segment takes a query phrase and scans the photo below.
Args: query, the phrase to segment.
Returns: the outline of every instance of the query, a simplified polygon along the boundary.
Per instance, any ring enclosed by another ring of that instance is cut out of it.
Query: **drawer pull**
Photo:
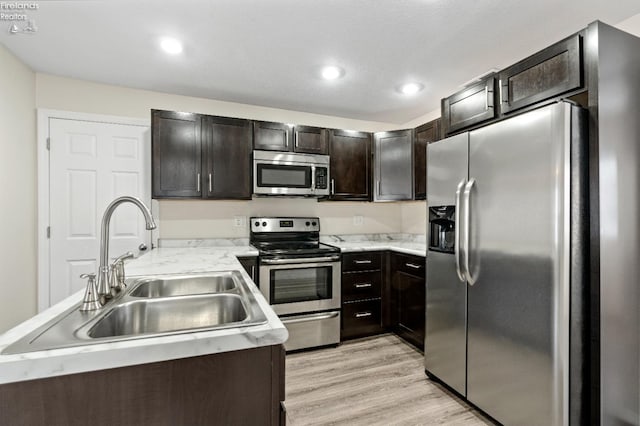
[[[423,266],[420,265],[417,265],[412,263],[406,263],[405,265],[408,267],[415,269],[419,269]]]
[[[357,318],[369,317],[372,316],[372,312],[358,312],[360,313],[356,313],[355,316]]]
[[[357,283],[356,285],[355,283],[355,288],[367,288],[372,287],[372,284],[370,283]]]
[[[370,260],[354,260],[354,263],[357,264],[370,264],[373,262]]]

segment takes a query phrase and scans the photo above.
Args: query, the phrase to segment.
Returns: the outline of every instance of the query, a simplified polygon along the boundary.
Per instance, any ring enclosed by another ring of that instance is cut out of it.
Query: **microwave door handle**
[[[316,167],[315,165],[311,165],[311,191],[314,192],[315,192],[316,186]]]

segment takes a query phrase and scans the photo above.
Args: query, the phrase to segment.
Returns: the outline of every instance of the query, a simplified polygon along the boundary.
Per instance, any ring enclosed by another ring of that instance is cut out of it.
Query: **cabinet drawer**
[[[380,298],[381,294],[381,282],[382,280],[380,271],[374,271],[370,272],[356,272],[346,273],[342,275],[342,300],[345,302],[364,299]]]
[[[362,301],[343,304],[343,337],[347,336],[352,337],[378,333],[382,331],[381,322],[381,302],[379,298],[375,300]]]
[[[545,49],[502,71],[499,75],[499,101],[501,113],[508,113],[518,109],[559,95],[572,90],[581,88],[583,85],[581,35],[575,35]]]
[[[401,271],[413,276],[425,278],[425,267],[426,265],[425,258],[419,256],[415,256],[398,254],[394,254],[394,269],[397,271]]]
[[[494,106],[494,96],[495,78],[492,76],[474,85],[466,88],[447,98],[443,99],[442,104],[443,125],[447,134],[476,124],[496,117],[496,112]]]
[[[377,270],[381,270],[381,252],[360,252],[356,253],[351,253],[343,254],[342,261],[342,271],[345,272],[356,271]]]

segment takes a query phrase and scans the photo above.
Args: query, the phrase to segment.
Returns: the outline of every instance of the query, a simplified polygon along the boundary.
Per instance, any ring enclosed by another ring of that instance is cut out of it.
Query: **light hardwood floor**
[[[338,347],[290,354],[286,358],[286,392],[287,424],[291,426],[324,425],[490,425],[494,424],[441,386],[429,380],[424,373],[423,355],[392,333],[379,336],[347,342]]]

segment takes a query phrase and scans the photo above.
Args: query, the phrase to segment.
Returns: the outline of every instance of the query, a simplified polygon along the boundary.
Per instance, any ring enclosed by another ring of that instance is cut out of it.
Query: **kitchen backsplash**
[[[387,203],[343,202],[318,202],[314,199],[284,198],[255,198],[250,201],[210,201],[188,200],[183,201],[163,200],[159,202],[159,220],[160,224],[159,237],[163,239],[176,239],[249,238],[249,218],[253,216],[312,216],[321,218],[321,235],[376,234],[396,234],[401,233],[424,234],[426,227],[426,205],[424,201]],[[362,216],[362,224],[357,224],[358,216]],[[236,226],[236,220],[241,221],[240,226]]]

